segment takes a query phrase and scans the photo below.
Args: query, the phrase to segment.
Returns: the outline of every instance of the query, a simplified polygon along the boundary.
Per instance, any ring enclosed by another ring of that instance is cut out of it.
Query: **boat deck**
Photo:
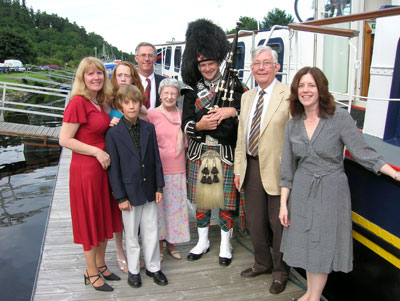
[[[110,269],[121,277],[121,281],[107,282],[116,289],[111,293],[97,292],[90,286],[85,286],[83,282],[83,274],[85,270],[85,262],[81,245],[73,244],[69,205],[68,182],[68,174],[71,152],[63,148],[46,234],[44,240],[43,251],[33,296],[33,300],[133,300],[197,300],[292,300],[302,295],[303,291],[299,280],[292,275],[285,291],[279,295],[271,295],[268,290],[273,276],[264,274],[252,279],[242,278],[240,272],[253,264],[252,246],[248,235],[235,230],[232,242],[234,250],[232,264],[228,267],[223,267],[218,264],[219,240],[219,226],[210,226],[211,251],[195,262],[188,262],[184,257],[197,241],[197,237],[192,216],[190,226],[192,239],[187,243],[175,245],[182,255],[182,260],[176,260],[165,252],[165,257],[161,268],[168,278],[169,282],[168,286],[158,286],[141,270],[143,284],[141,288],[131,288],[127,283],[127,274],[122,273],[118,268],[116,258],[115,243],[110,241],[107,249],[106,260]]]

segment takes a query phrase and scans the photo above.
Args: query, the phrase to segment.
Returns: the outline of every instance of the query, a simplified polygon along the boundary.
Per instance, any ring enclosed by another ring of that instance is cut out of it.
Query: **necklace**
[[[100,104],[94,99],[90,99],[92,98],[89,99],[93,104],[98,105]]]

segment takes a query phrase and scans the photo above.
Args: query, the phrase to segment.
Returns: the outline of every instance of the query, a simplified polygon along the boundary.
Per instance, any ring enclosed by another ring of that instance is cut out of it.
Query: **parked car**
[[[4,65],[8,68],[10,72],[24,72],[25,70],[25,68],[20,60],[10,59],[4,61]]]
[[[50,64],[46,64],[41,66],[42,70],[62,70],[62,67],[58,66],[60,65]]]
[[[4,73],[8,72],[8,67],[6,67],[4,63],[0,63],[0,73]]]

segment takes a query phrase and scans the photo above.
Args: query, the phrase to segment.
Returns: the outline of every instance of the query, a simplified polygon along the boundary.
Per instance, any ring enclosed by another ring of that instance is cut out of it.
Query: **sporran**
[[[222,166],[219,153],[213,150],[209,150],[202,154],[200,159],[201,163],[199,168],[199,172],[197,180],[196,191],[196,207],[203,209],[212,209],[219,208],[224,209],[223,172]]]

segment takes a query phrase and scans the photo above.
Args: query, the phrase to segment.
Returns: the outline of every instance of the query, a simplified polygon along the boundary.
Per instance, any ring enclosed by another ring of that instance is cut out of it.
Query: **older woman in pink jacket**
[[[164,173],[165,186],[163,190],[163,201],[158,204],[158,222],[161,260],[163,257],[163,241],[166,240],[166,248],[169,254],[176,259],[181,259],[181,255],[175,248],[174,244],[186,242],[190,240],[190,236],[188,218],[188,212],[186,199],[187,193],[186,184],[185,137],[181,129],[181,120],[182,112],[178,108],[176,104],[180,94],[180,85],[178,81],[170,78],[165,78],[160,84],[159,91],[161,102],[160,106],[148,112],[147,120],[155,125],[158,145]]]

